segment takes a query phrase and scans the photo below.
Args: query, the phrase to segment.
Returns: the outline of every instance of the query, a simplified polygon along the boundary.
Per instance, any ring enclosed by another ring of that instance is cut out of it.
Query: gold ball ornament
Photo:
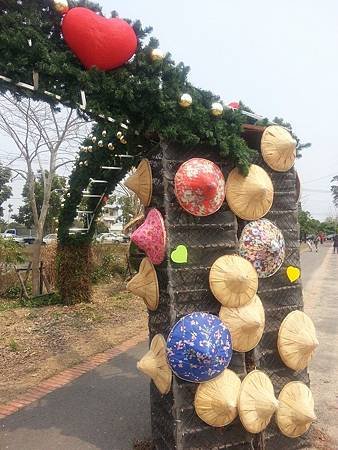
[[[191,106],[192,102],[192,98],[190,94],[184,93],[186,94],[182,94],[179,101],[179,105],[184,108],[187,108]]]
[[[94,147],[91,146],[87,147],[88,152],[92,152],[93,148]]]
[[[124,138],[123,137],[123,135],[121,131],[119,131],[119,133],[118,131],[116,135],[118,139]]]
[[[124,135],[120,140],[121,143],[123,144],[127,144],[127,141],[124,137]]]
[[[153,49],[151,53],[151,60],[154,62],[158,61],[162,61],[164,58],[164,52],[159,49]]]
[[[98,140],[98,145],[99,147],[103,147],[103,142],[101,139],[99,142]]]
[[[115,147],[114,146],[110,141],[108,144],[108,149],[110,150],[114,150]]]
[[[53,7],[56,12],[62,15],[66,14],[68,12],[69,8],[68,1],[66,0],[54,0],[53,3]]]
[[[211,114],[216,117],[223,115],[224,109],[222,104],[218,102],[213,102],[211,106]]]
[[[102,136],[105,137],[106,137],[107,133],[107,131],[105,130],[102,131]]]

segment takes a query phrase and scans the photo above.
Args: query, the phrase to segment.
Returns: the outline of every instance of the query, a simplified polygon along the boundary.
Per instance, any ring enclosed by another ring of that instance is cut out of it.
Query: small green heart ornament
[[[187,263],[188,257],[188,253],[187,249],[185,245],[178,245],[176,249],[171,252],[171,260],[176,263],[180,264]]]
[[[292,283],[296,281],[300,278],[301,272],[299,268],[293,266],[289,266],[287,269],[287,275],[289,279],[291,282]]]

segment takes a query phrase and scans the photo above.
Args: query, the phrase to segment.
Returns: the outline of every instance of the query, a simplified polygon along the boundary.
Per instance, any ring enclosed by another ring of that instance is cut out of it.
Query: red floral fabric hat
[[[175,186],[175,194],[180,205],[186,211],[195,216],[207,216],[216,212],[223,204],[225,197],[225,181],[222,173],[218,166],[209,160],[201,158],[192,158],[182,164],[176,173],[174,182]]]
[[[160,212],[156,208],[152,208],[149,212],[143,224],[134,231],[131,236],[131,240],[141,249],[145,252],[148,257],[153,264],[157,265],[162,263],[165,257],[166,245],[166,231],[163,218]]]

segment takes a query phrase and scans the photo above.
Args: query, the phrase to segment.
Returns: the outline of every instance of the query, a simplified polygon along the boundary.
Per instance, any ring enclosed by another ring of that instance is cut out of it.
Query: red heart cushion
[[[109,70],[114,69],[124,64],[132,57],[136,50],[137,46],[137,37],[132,27],[125,21],[118,18],[108,19],[98,15],[89,9],[81,7],[76,7],[69,10],[67,14],[63,17],[62,28],[63,36],[67,44],[73,52],[80,60],[83,65],[88,69],[94,66],[102,70]]]

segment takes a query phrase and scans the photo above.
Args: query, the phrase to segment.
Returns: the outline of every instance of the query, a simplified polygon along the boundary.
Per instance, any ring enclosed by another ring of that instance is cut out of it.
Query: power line
[[[338,168],[337,171],[334,173],[327,174],[323,176],[309,181],[303,182],[301,183],[303,184],[307,184],[317,181],[324,179],[327,179],[325,178],[333,176],[338,175]]]

